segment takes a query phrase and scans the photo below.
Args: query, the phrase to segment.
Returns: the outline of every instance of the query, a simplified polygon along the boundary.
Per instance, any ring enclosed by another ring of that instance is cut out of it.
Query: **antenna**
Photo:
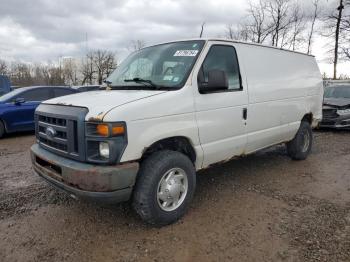
[[[200,38],[202,38],[205,24],[205,22],[203,22],[201,27]]]

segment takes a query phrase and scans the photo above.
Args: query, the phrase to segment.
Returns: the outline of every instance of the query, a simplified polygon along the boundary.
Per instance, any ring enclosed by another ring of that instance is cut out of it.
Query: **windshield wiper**
[[[131,82],[140,83],[146,85],[148,84],[148,86],[153,88],[155,89],[159,89],[162,87],[155,84],[155,83],[150,80],[148,80],[136,77],[137,78],[129,79],[125,79],[124,82]]]

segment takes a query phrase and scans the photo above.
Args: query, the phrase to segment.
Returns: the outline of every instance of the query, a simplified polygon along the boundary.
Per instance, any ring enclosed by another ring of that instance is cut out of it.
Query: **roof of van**
[[[176,42],[191,41],[198,41],[202,40],[207,41],[217,41],[226,42],[237,43],[241,44],[257,46],[261,47],[274,49],[289,52],[299,54],[312,57],[316,57],[313,55],[311,55],[304,53],[281,48],[267,45],[250,42],[247,42],[229,39],[223,38],[192,38],[188,39],[183,39],[165,42],[160,44],[172,43]]]

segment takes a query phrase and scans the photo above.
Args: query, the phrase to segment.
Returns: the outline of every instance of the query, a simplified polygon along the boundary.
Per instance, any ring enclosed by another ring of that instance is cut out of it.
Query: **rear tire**
[[[140,217],[147,223],[158,226],[164,226],[175,222],[184,215],[193,197],[196,185],[196,174],[194,166],[190,159],[185,155],[179,152],[163,150],[154,153],[142,163],[134,191],[133,202],[133,207]]]
[[[1,139],[4,135],[5,133],[5,128],[3,123],[0,119],[0,137]]]
[[[307,158],[311,151],[313,143],[313,134],[312,129],[309,123],[305,121],[302,121],[299,129],[296,135],[293,140],[287,143],[287,152],[290,157],[294,160],[304,160]]]

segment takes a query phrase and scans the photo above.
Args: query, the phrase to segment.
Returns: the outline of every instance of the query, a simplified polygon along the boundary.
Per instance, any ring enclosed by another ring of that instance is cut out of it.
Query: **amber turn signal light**
[[[99,124],[96,126],[96,130],[99,135],[106,137],[111,136],[109,135],[114,136],[122,135],[125,133],[125,129],[123,125],[112,126],[111,132],[108,124]]]

